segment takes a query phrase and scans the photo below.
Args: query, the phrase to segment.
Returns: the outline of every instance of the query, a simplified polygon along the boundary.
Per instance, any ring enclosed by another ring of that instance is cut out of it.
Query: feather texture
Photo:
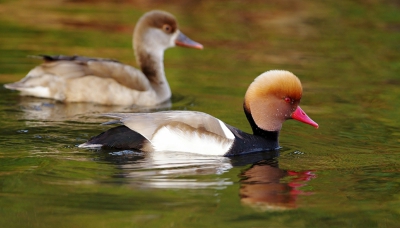
[[[163,112],[147,113],[114,113],[104,114],[106,116],[114,118],[118,118],[124,125],[135,131],[139,133],[149,140],[153,137],[153,135],[157,130],[163,126],[171,125],[171,123],[177,123],[175,125],[184,124],[195,129],[201,130],[205,132],[209,132],[222,137],[229,139],[233,139],[235,137],[233,135],[223,122],[216,118],[208,114],[200,112],[190,111],[161,111]]]

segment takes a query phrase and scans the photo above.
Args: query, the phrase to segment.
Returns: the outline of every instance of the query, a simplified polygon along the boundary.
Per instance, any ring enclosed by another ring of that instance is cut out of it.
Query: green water
[[[171,109],[204,111],[246,131],[250,129],[242,110],[243,95],[250,82],[259,74],[269,69],[287,69],[301,78],[304,88],[301,106],[321,127],[317,130],[293,120],[284,124],[280,139],[282,148],[278,154],[273,153],[232,158],[206,157],[169,153],[146,156],[132,151],[95,151],[79,149],[75,146],[109,127],[98,124],[107,120],[97,114],[113,111],[156,111],[125,107],[107,107],[90,104],[61,104],[50,100],[21,97],[15,92],[0,87],[0,227],[400,227],[400,149],[399,145],[400,111],[398,104],[400,97],[400,6],[397,1],[251,1],[175,1],[173,5],[165,1],[80,1],[0,1],[0,84],[20,80],[39,61],[25,56],[40,54],[76,54],[117,59],[136,66],[131,49],[131,35],[135,22],[144,12],[155,8],[167,10],[177,16],[183,33],[206,46],[203,51],[180,48],[169,49],[165,55],[166,72],[174,95]]]

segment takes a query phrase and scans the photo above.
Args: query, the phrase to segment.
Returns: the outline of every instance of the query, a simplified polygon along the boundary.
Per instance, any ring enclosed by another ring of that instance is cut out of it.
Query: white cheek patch
[[[224,155],[230,149],[233,144],[234,140],[230,138],[226,138],[215,136],[211,134],[204,134],[198,131],[183,131],[179,129],[168,126],[164,126],[157,131],[152,137],[151,142],[155,152],[160,151],[173,151],[180,152],[193,153],[207,155]],[[233,136],[231,132],[229,133]]]
[[[180,31],[179,30],[175,30],[177,31],[171,36],[170,42],[170,46],[172,47],[176,46],[176,43],[175,42],[177,38],[179,35]]]
[[[147,30],[144,39],[143,43],[144,41],[143,47],[146,47],[147,52],[152,53],[158,55],[168,48],[171,47],[175,46],[175,39],[177,35],[173,34],[172,36],[165,33],[160,29],[152,28],[151,28]]]

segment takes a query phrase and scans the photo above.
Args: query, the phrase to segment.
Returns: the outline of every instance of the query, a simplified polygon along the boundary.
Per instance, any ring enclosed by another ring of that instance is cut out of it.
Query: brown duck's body
[[[253,130],[253,134],[246,133],[225,123],[218,119],[206,113],[190,111],[169,111],[150,113],[125,113],[107,114],[107,116],[119,119],[123,126],[116,127],[90,139],[79,147],[88,148],[111,147],[123,149],[133,149],[146,152],[173,151],[212,155],[232,156],[250,153],[279,149],[278,139],[280,130],[284,121],[291,118],[318,128],[317,123],[310,119],[298,105],[302,94],[302,88],[299,79],[290,72],[274,70],[266,72],[256,78],[247,90],[243,107],[248,120]]]
[[[92,102],[107,105],[129,105],[152,106],[167,101],[171,96],[171,91],[164,72],[163,59],[164,51],[168,48],[177,45],[202,49],[202,45],[191,40],[178,30],[176,19],[169,13],[155,10],[147,13],[140,18],[135,28],[133,39],[133,44],[136,57],[140,70],[114,60],[76,56],[50,56],[46,55],[40,56],[45,62],[31,70],[26,77],[18,82],[6,84],[5,88],[21,91],[21,95],[32,96],[54,99],[64,102]]]

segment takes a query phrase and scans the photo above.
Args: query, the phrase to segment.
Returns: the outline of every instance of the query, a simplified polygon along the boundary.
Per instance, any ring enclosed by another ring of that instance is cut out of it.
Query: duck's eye
[[[164,24],[162,28],[165,32],[170,33],[172,29],[170,25],[166,24]]]
[[[285,97],[284,100],[286,103],[292,103],[293,102],[291,98],[287,97]]]

